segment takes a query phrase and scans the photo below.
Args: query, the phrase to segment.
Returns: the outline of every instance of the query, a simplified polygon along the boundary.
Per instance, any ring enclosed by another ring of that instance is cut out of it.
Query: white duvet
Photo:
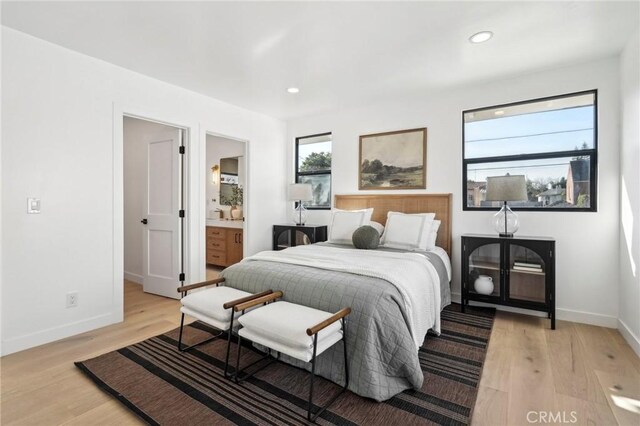
[[[402,296],[408,318],[408,327],[417,348],[422,346],[428,330],[432,328],[435,332],[440,333],[440,286],[437,271],[425,256],[417,253],[401,253],[339,248],[311,245],[293,247],[282,251],[265,251],[245,259],[269,261],[292,264],[361,275],[386,280],[395,286]]]

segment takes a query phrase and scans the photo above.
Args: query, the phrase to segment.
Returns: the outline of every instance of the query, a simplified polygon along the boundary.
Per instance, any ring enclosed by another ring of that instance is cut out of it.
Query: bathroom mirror
[[[220,205],[233,205],[228,200],[233,197],[234,193],[233,189],[237,187],[239,183],[238,164],[238,157],[233,157],[229,158],[220,158]]]

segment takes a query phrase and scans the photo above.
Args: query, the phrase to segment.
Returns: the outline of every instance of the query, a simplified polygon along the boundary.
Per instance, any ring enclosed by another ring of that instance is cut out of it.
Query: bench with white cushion
[[[309,403],[307,413],[307,418],[313,421],[341,395],[348,386],[348,365],[346,339],[346,318],[352,309],[346,307],[336,314],[284,301],[274,301],[282,296],[282,292],[277,291],[269,295],[235,306],[234,310],[240,312],[262,303],[269,303],[240,316],[238,320],[242,327],[238,332],[239,337],[235,379],[239,382],[246,379],[257,372],[257,370],[240,378],[241,369],[239,364],[242,339],[246,339],[270,349],[265,358],[273,351],[284,354],[301,361],[311,362]],[[313,382],[315,375],[316,358],[342,339],[344,347],[345,383],[343,388],[323,407],[313,415]]]
[[[181,303],[181,320],[178,344],[179,351],[186,351],[211,341],[222,335],[224,331],[228,331],[227,358],[224,374],[227,378],[227,369],[232,331],[234,319],[242,315],[242,311],[237,313],[232,308],[239,304],[270,294],[271,290],[255,294],[229,287],[218,285],[224,282],[224,277],[200,283],[179,287],[178,292],[182,294]],[[182,345],[182,340],[185,314],[207,324],[220,331],[205,340],[186,347]],[[189,293],[189,291],[200,289],[199,291]],[[208,287],[214,285],[216,287]]]

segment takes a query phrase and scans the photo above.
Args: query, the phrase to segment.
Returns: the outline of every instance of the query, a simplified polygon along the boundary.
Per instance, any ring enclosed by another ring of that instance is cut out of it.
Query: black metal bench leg
[[[238,336],[238,357],[236,363],[236,371],[232,374],[228,376],[234,380],[236,384],[238,384],[248,379],[264,369],[279,359],[279,353],[276,352],[277,354],[276,358],[273,358],[271,354],[272,351],[269,347],[267,352],[263,356],[256,360],[252,362],[241,370],[239,366],[240,358],[241,336]],[[268,361],[263,365],[255,369],[251,372],[245,372],[247,370],[265,360]],[[240,373],[244,373],[244,377],[240,378]]]
[[[312,361],[312,367],[311,371],[309,393],[308,410],[307,419],[312,422],[313,398],[313,392],[315,373],[316,360],[317,340],[318,332],[314,336],[314,345]],[[315,418],[317,415],[313,417],[315,421]]]
[[[180,327],[178,343],[178,349],[180,352],[184,352],[196,347],[204,344],[214,340],[221,336],[225,331],[219,331],[219,333],[215,334],[208,338],[202,341],[189,346],[183,346],[182,343],[183,332],[184,326],[184,320],[186,314],[182,313]]]
[[[232,336],[233,331],[234,315],[234,311],[232,307],[230,326],[229,327],[228,334],[228,338],[226,354],[225,362],[224,377],[227,378],[231,378],[231,375],[228,374],[230,351]]]
[[[180,350],[182,350],[182,338],[183,334],[184,320],[185,315],[183,312],[181,315],[180,329],[179,333],[178,348]]]
[[[337,392],[335,396],[316,412],[317,413],[312,414],[313,410],[313,389],[315,373],[317,338],[317,333],[314,337],[314,348],[312,362],[312,367],[310,379],[310,385],[307,420],[313,422],[327,409],[347,390],[349,383],[349,375],[348,362],[346,338],[346,319],[342,318],[343,332],[344,357],[345,369],[345,384],[340,391]]]
[[[239,383],[238,378],[240,371],[239,367],[240,361],[242,342],[242,338],[238,333],[238,340],[237,347],[238,345],[237,354],[236,366],[234,378],[235,383]]]

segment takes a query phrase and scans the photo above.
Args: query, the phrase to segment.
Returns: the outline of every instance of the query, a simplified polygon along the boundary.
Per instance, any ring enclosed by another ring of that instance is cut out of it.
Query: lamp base
[[[500,211],[494,215],[494,228],[498,234],[502,237],[513,237],[519,228],[519,221],[517,216],[509,207],[505,201]]]
[[[297,205],[293,210],[292,219],[293,223],[297,226],[303,226],[306,222],[307,215],[308,211],[304,206],[303,202],[302,201],[298,201]]]

